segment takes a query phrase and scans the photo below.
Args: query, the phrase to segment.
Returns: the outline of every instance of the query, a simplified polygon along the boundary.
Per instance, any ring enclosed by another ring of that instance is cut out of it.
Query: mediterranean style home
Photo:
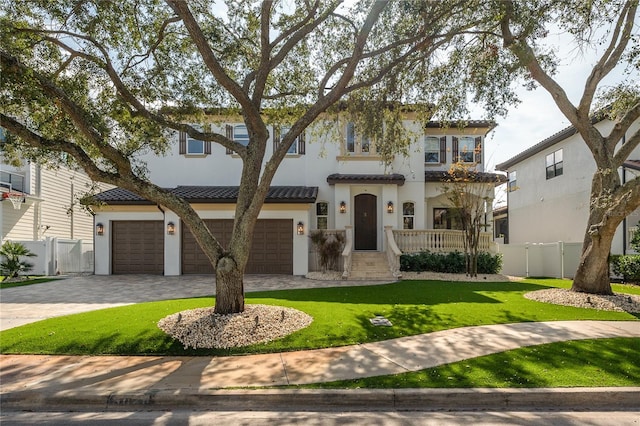
[[[573,126],[570,126],[536,144],[510,159],[496,166],[497,169],[507,172],[508,244],[541,243],[583,243],[589,214],[591,182],[596,169],[595,162],[586,144]],[[630,236],[640,220],[640,209],[624,219],[618,229],[612,247],[612,254],[626,254],[629,249]],[[618,172],[623,183],[640,175],[640,148],[636,148]],[[602,134],[609,134],[614,125],[613,121],[601,117],[594,124]],[[636,120],[626,134],[634,134],[640,126],[640,120]],[[619,144],[626,143],[624,137]]]
[[[487,251],[492,241],[491,208],[496,179],[504,176],[484,172],[484,138],[495,124],[485,121],[454,122],[445,129],[438,121],[423,125],[408,115],[403,122],[412,140],[407,156],[397,154],[391,164],[385,167],[373,141],[362,137],[353,122],[335,121],[327,132],[327,122],[310,126],[291,147],[276,174],[255,228],[247,273],[304,275],[318,268],[313,259],[313,245],[308,235],[317,230],[324,230],[328,235],[340,233],[346,238],[341,268],[344,277],[357,278],[359,273],[399,275],[397,262],[400,253],[425,249],[436,251],[463,250],[462,233],[443,190],[443,183],[453,162],[467,163],[478,171],[475,185],[482,185],[485,190],[487,232],[483,233],[482,246]],[[142,273],[172,275],[213,273],[212,267],[198,246],[193,236],[175,213],[122,189],[117,188],[98,194],[95,221],[95,274]],[[165,156],[143,155],[150,181],[169,189],[188,200],[224,245],[231,230],[241,169],[241,158],[219,145],[192,139],[183,134],[176,134],[173,143]],[[247,128],[238,118],[220,117],[208,123],[199,123],[243,143],[248,143]],[[271,136],[267,156],[285,132],[286,128],[270,128]]]

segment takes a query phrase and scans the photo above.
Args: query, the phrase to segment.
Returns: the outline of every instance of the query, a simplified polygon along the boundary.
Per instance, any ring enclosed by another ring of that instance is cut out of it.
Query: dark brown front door
[[[355,203],[354,214],[355,215],[354,230],[355,250],[377,250],[377,197],[370,194],[360,194],[355,197]]]

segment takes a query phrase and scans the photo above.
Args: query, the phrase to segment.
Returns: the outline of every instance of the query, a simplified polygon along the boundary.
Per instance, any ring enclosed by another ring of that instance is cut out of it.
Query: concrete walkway
[[[41,404],[54,404],[58,406],[141,407],[152,405],[156,408],[195,407],[211,407],[226,402],[236,404],[242,397],[245,410],[280,404],[287,407],[318,406],[363,401],[372,404],[398,406],[400,394],[405,402],[424,403],[425,399],[439,405],[453,404],[459,398],[474,407],[480,391],[476,390],[397,390],[366,391],[348,392],[297,390],[228,390],[234,388],[308,384],[416,371],[461,360],[526,346],[570,340],[617,337],[640,337],[640,321],[560,321],[468,327],[362,345],[306,351],[232,357],[84,356],[0,356],[1,403],[4,408],[32,408]],[[211,279],[174,277],[154,277],[143,285],[140,277],[77,277],[52,283],[23,287],[21,291],[2,290],[1,310],[4,322],[7,306],[26,304],[33,310],[43,309],[40,303],[49,306],[65,305],[65,300],[72,299],[87,310],[98,305],[118,305],[150,300],[211,294]],[[483,397],[483,401],[498,400],[512,407],[523,395],[527,401],[549,400],[549,392],[566,395],[554,403],[575,402],[576,395],[584,399],[584,407],[596,407],[614,397],[617,405],[640,410],[640,388],[572,391],[552,390],[545,394],[528,390],[493,390]],[[247,283],[250,289],[276,286],[274,277],[252,277]],[[316,282],[290,276],[287,285],[314,286],[346,285],[334,282]],[[59,313],[50,311],[49,316]]]

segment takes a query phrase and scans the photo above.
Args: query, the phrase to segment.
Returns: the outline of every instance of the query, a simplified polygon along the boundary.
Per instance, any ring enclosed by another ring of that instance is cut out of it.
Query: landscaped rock
[[[215,314],[213,308],[202,308],[184,311],[167,316],[158,322],[158,327],[172,337],[178,340],[187,348],[225,348],[238,347],[267,342],[286,336],[311,324],[314,319],[305,313],[295,309],[286,307],[266,305],[246,305],[244,312],[238,314],[224,315]]]

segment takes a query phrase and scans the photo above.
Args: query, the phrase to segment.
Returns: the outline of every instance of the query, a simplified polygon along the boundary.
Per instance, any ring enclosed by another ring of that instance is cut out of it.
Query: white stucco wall
[[[583,242],[589,213],[591,181],[596,169],[592,155],[580,136],[576,134],[561,141],[546,149],[523,160],[509,168],[509,172],[516,171],[517,177],[516,190],[508,193],[509,219],[509,244],[535,243],[550,243],[560,241],[568,243]],[[563,174],[546,180],[545,157],[559,149],[563,149]],[[616,235],[612,249],[612,253],[622,253],[622,226]],[[595,124],[602,134],[607,135],[612,130],[613,122],[606,120]],[[635,226],[637,222],[637,213],[628,218],[629,226]],[[637,147],[629,159],[640,159],[640,149]],[[632,134],[640,125],[638,119],[627,133]],[[627,171],[627,180],[634,176]]]

